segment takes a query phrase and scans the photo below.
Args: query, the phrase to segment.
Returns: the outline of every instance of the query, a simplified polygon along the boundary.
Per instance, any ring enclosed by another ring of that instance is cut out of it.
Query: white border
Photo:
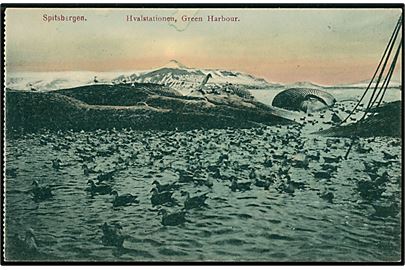
[[[79,3],[88,4],[143,4],[161,3],[166,4],[181,4],[185,3],[196,4],[225,4],[229,3],[240,4],[251,4],[255,3],[260,4],[317,4],[315,3],[325,4],[404,4],[405,0],[391,0],[387,2],[371,0],[367,1],[363,0],[352,1],[348,0],[337,0],[307,1],[287,0],[281,1],[270,1],[266,0],[262,1],[254,0],[250,1],[246,0],[198,0],[194,1],[186,0],[176,0],[172,1],[168,0],[131,0],[120,0],[106,1],[102,2],[93,0],[81,1],[67,0],[57,1],[41,0],[43,1],[33,0],[25,0],[21,1],[15,0],[0,0],[1,4],[5,3],[16,4],[33,4],[37,3],[46,4],[53,4],[57,3],[64,4],[75,4]],[[151,270],[166,269],[171,270],[202,269],[216,270],[220,269],[239,270],[245,270],[253,267],[256,269],[266,269],[284,270],[299,269],[310,270],[314,269],[319,270],[329,268],[340,270],[341,269],[349,270],[354,269],[368,269],[372,268],[374,270],[387,269],[387,266],[379,266],[375,265],[363,266],[327,266],[323,265],[301,266],[263,266],[259,265],[253,266],[240,266],[236,265],[228,266],[196,266],[190,265],[178,266],[143,266],[139,265],[127,266],[122,265],[100,266],[88,266],[90,265],[76,266],[73,265],[69,266],[45,265],[47,266],[29,266],[29,268],[33,270],[52,269],[72,269],[76,270],[87,269],[113,269],[117,267],[121,269]],[[21,270],[26,268],[26,266],[2,266],[0,268],[7,270]],[[390,266],[389,269],[403,269],[403,266]]]

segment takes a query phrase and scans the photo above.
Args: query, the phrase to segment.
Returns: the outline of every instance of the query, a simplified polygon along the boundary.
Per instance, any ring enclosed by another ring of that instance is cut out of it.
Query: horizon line
[[[230,69],[217,67],[213,68],[205,67],[192,67],[184,64],[180,61],[176,59],[171,59],[165,63],[165,64],[153,67],[148,68],[136,69],[114,69],[106,71],[86,70],[75,70],[69,69],[63,70],[46,70],[42,71],[34,70],[11,71],[7,71],[7,66],[5,69],[5,76],[7,72],[14,73],[51,73],[74,72],[78,72],[101,73],[110,73],[119,72],[128,73],[145,72],[158,70],[164,68],[192,69],[207,70],[219,70],[232,71],[246,74],[251,75],[259,79],[264,79],[267,83],[274,84],[282,84],[286,85],[291,84],[302,83],[304,82],[314,84],[318,86],[329,86],[346,85],[370,82],[371,78],[365,78],[360,80],[334,84],[330,83],[320,83],[315,81],[309,80],[297,80],[285,82],[270,79],[263,76],[258,75],[246,71],[242,71],[237,69]],[[172,67],[166,66],[173,62],[179,65],[177,67]],[[400,82],[402,85],[401,74],[399,80],[391,78],[391,81]],[[402,68],[402,65],[399,66]]]

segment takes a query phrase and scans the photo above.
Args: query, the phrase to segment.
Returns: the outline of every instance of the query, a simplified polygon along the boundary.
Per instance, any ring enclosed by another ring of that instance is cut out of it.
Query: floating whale
[[[301,88],[292,88],[283,91],[276,95],[273,100],[272,104],[273,106],[289,110],[298,111],[310,112],[320,110],[324,108],[332,106],[335,104],[336,100],[332,95],[322,90],[315,89]]]

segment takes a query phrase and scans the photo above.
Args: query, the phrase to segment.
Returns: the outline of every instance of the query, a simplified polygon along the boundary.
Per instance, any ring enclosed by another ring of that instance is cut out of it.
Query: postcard
[[[402,153],[403,35],[403,5],[353,6],[310,5],[306,6],[238,5],[180,5],[112,5],[102,6],[80,5],[8,5],[2,7],[4,23],[4,78],[3,92],[4,110],[3,251],[2,262],[6,264],[33,263],[224,263],[370,263],[403,264]]]

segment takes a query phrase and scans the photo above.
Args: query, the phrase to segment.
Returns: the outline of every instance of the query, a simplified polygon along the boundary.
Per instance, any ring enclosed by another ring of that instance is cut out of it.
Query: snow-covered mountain
[[[6,87],[19,90],[35,90],[39,91],[54,90],[98,83],[109,83],[113,84],[124,83],[153,83],[165,85],[173,88],[186,95],[199,87],[204,79],[210,74],[211,75],[206,85],[211,87],[215,86],[232,85],[242,86],[246,88],[258,89],[279,86],[276,84],[272,84],[261,78],[258,78],[246,73],[219,69],[206,69],[190,68],[175,60],[172,60],[165,65],[152,70],[121,72],[38,72],[6,73]]]
[[[244,91],[249,91],[257,89],[276,90],[281,90],[291,88],[313,88],[317,89],[340,88],[366,88],[368,84],[368,80],[352,84],[344,84],[333,86],[323,86],[308,81],[286,84],[270,83],[265,80],[243,72],[220,69],[207,69],[191,68],[175,60],[171,60],[165,65],[154,69],[138,71],[112,72],[67,71],[65,72],[6,72],[6,87],[11,89],[20,90],[29,90],[44,91],[62,89],[101,83],[105,84],[138,83],[152,83],[166,85],[176,90],[185,95],[190,94],[192,90],[196,90],[200,87],[202,82],[209,76],[208,80],[204,86],[211,90],[222,89],[241,89]],[[402,82],[395,80],[390,82],[389,86],[399,88]]]
[[[246,73],[219,69],[205,69],[189,68],[175,60],[171,60],[168,64],[154,70],[142,72],[136,72],[128,76],[121,75],[112,81],[114,83],[130,83],[134,82],[139,83],[153,83],[166,85],[184,94],[189,94],[192,90],[196,90],[201,84],[206,77],[210,75],[210,77],[206,85],[210,87],[229,85],[229,84],[241,86],[245,88],[266,88],[274,85],[261,78],[258,78]]]
[[[173,59],[171,60],[167,63],[167,64],[162,67],[163,69],[163,67],[170,68],[178,68],[187,69],[187,66],[186,66],[178,61],[174,59]]]
[[[321,89],[325,87],[308,81],[303,81],[301,82],[297,82],[290,84],[284,85],[285,88],[304,88]]]
[[[62,89],[93,84],[97,81],[99,83],[110,83],[117,76],[117,72],[103,72],[103,73],[84,71],[67,71],[65,72],[6,72],[6,87],[11,89],[20,90],[33,90],[42,91]]]

